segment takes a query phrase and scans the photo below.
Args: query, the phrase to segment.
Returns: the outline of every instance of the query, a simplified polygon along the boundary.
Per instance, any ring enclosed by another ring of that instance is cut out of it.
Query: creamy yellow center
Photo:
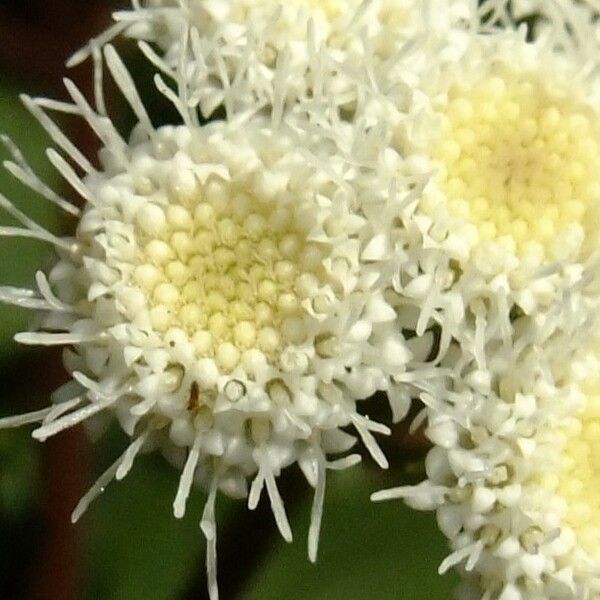
[[[600,557],[600,392],[589,394],[586,409],[564,432],[566,441],[561,456],[561,464],[558,472],[544,475],[543,484],[565,500],[567,504],[566,524],[575,531],[579,545],[591,555]]]
[[[293,206],[275,205],[250,196],[221,181],[213,181],[197,193],[192,201],[181,203],[173,201],[165,208],[148,202],[137,212],[139,263],[133,273],[133,280],[144,292],[150,304],[150,318],[155,331],[164,332],[174,327],[184,330],[191,339],[199,355],[214,357],[224,370],[234,369],[245,349],[258,348],[271,358],[276,357],[284,344],[301,342],[305,335],[301,302],[318,285],[322,253],[317,244],[307,242],[305,232],[297,225],[298,219]]]
[[[540,243],[548,254],[553,254],[552,245],[557,235],[570,225],[577,224],[592,232],[598,224],[598,206],[600,199],[600,122],[590,109],[549,92],[547,87],[533,77],[505,75],[490,77],[467,89],[456,87],[450,91],[443,137],[434,149],[433,156],[441,165],[439,183],[449,200],[450,211],[478,226],[481,240],[489,240],[506,234],[513,237],[519,250],[531,240]]]
[[[312,9],[321,9],[329,19],[334,19],[340,16],[342,9],[342,4],[341,0],[297,0],[300,4]]]

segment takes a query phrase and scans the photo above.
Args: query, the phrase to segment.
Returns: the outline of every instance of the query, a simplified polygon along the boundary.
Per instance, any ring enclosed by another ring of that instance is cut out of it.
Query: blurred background
[[[38,599],[57,600],[176,600],[205,598],[204,540],[198,525],[204,501],[202,490],[193,491],[185,519],[175,520],[171,507],[179,476],[160,456],[142,456],[124,481],[111,484],[77,525],[71,525],[69,516],[79,498],[127,444],[122,432],[110,427],[92,442],[80,426],[42,444],[30,439],[31,427],[0,432],[0,597],[6,600]],[[424,442],[408,438],[404,426],[399,426],[390,440],[381,440],[393,466],[381,474],[366,456],[362,467],[329,476],[318,564],[313,566],[306,559],[306,541],[312,493],[295,467],[286,472],[279,483],[296,539],[288,546],[279,536],[265,498],[254,513],[247,511],[244,503],[219,498],[219,577],[222,600],[446,600],[455,584],[452,576],[438,577],[436,568],[447,552],[433,514],[412,512],[398,502],[373,505],[368,499],[371,491],[423,479]],[[70,54],[105,27],[118,3],[105,0],[0,0],[0,130],[14,139],[38,173],[49,183],[69,194],[43,156],[49,140],[19,102],[19,92],[65,99],[61,79],[68,75],[90,96],[90,65],[67,72],[63,65]],[[19,347],[11,338],[30,323],[31,313],[0,305],[0,418],[46,406],[49,394],[66,380],[58,352]],[[28,240],[1,239],[0,244],[0,285],[31,286],[35,271],[53,263],[48,248]],[[54,232],[69,232],[74,225],[46,202],[15,182],[6,172],[0,172],[0,191]],[[79,122],[66,120],[61,125],[91,159],[97,142]],[[142,89],[151,90],[151,75],[132,44],[121,46]],[[113,116],[125,130],[131,119],[117,99],[112,100]],[[151,102],[154,124],[169,121],[173,116],[158,102]],[[0,224],[12,224],[3,214]],[[8,157],[0,148],[0,160]]]

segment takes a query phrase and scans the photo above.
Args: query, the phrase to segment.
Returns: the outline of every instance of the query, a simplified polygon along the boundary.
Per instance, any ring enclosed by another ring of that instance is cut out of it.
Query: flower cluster
[[[315,493],[309,537],[309,558],[316,558],[327,470],[355,465],[353,428],[381,468],[388,464],[373,435],[390,429],[362,414],[359,402],[379,391],[387,393],[394,422],[404,418],[414,398],[424,406],[412,426],[422,425],[433,446],[426,461],[428,479],[421,484],[376,493],[374,499],[401,497],[418,509],[434,509],[453,550],[439,571],[458,565],[464,577],[460,597],[493,599],[594,598],[600,595],[600,471],[599,312],[600,141],[599,16],[590,0],[321,0],[151,0],[115,14],[115,24],[70,59],[74,65],[92,56],[96,82],[94,105],[67,79],[70,103],[23,97],[61,152],[48,149],[48,159],[84,202],[81,210],[40,182],[10,139],[2,138],[12,157],[4,166],[31,189],[79,219],[71,237],[57,237],[39,226],[0,195],[0,204],[22,227],[0,227],[0,235],[42,239],[55,247],[59,258],[48,274],[37,273],[37,291],[0,287],[0,300],[42,312],[39,330],[16,335],[21,344],[65,345],[64,364],[74,379],[55,394],[51,408],[0,421],[0,427],[41,421],[33,436],[42,440],[101,412],[112,414],[131,439],[129,447],[101,477],[75,510],[74,520],[113,478],[124,478],[138,453],[157,448],[183,469],[174,502],[174,516],[182,517],[194,479],[210,491],[203,517],[211,598],[217,599],[215,498],[218,491],[256,506],[265,487],[280,531],[288,542],[293,537],[276,481],[282,469],[297,462]],[[177,124],[154,126],[129,71],[111,43],[117,37],[134,38],[155,72],[156,90],[170,101],[181,117]],[[49,110],[80,115],[102,142],[97,165],[84,156],[49,117]],[[101,81],[108,70],[138,122],[127,137],[117,130],[107,114]]]
[[[124,478],[138,452],[154,443],[167,447],[166,454],[184,465],[174,505],[175,516],[182,517],[194,477],[211,489],[203,526],[211,547],[209,570],[214,580],[214,502],[217,489],[233,497],[245,497],[254,509],[265,485],[279,529],[287,541],[293,537],[275,481],[281,469],[296,461],[316,490],[309,554],[315,559],[326,471],[353,465],[357,454],[329,463],[325,454],[346,452],[356,440],[339,428],[353,425],[383,468],[388,464],[370,432],[388,433],[388,429],[357,413],[357,401],[381,390],[395,389],[411,353],[397,327],[389,327],[398,317],[384,296],[390,283],[381,273],[392,270],[398,253],[380,251],[392,245],[392,231],[374,216],[381,205],[399,213],[403,197],[390,206],[389,191],[374,171],[393,167],[374,162],[373,170],[360,171],[333,141],[324,145],[317,137],[285,123],[275,130],[267,118],[153,128],[122,61],[110,45],[105,52],[107,65],[141,121],[126,143],[105,117],[93,111],[74,85],[66,83],[74,104],[52,107],[81,113],[104,142],[99,170],[82,157],[42,110],[43,99],[25,101],[67,155],[86,173],[81,177],[56,150],[47,154],[61,175],[86,201],[73,237],[58,238],[38,226],[4,199],[2,204],[24,227],[3,228],[1,234],[45,239],[56,246],[60,258],[47,277],[38,272],[38,293],[7,287],[1,290],[2,300],[47,312],[39,331],[17,334],[16,340],[24,344],[67,345],[64,362],[74,381],[56,395],[53,408],[3,422],[4,426],[44,419],[33,436],[42,440],[101,411],[112,411],[133,441],[124,453],[102,476],[74,512],[75,520],[112,477]],[[14,159],[7,167],[35,190],[55,196],[39,183],[11,143]],[[80,212],[62,199],[61,206],[72,213]]]
[[[73,380],[55,393],[50,408],[0,420],[0,428],[40,421],[32,436],[42,440],[102,413],[114,416],[131,441],[121,456],[104,472],[74,510],[75,521],[111,480],[126,477],[138,453],[158,448],[183,470],[173,504],[175,517],[182,517],[194,480],[209,491],[201,526],[208,542],[207,561],[211,597],[217,598],[215,499],[218,491],[256,506],[265,487],[282,537],[291,542],[292,534],[276,481],[282,469],[297,462],[315,493],[309,537],[309,558],[316,558],[327,470],[351,467],[361,458],[347,453],[357,440],[347,430],[354,429],[380,467],[388,466],[373,433],[388,434],[390,429],[359,412],[358,402],[382,390],[389,395],[396,420],[405,417],[411,397],[429,375],[421,363],[432,343],[428,332],[414,336],[425,287],[418,282],[424,249],[414,210],[428,177],[403,171],[403,158],[358,107],[372,100],[376,87],[354,100],[355,119],[341,112],[334,44],[312,53],[312,23],[331,12],[308,5],[300,42],[307,62],[326,61],[316,80],[303,76],[302,99],[254,106],[259,93],[228,89],[234,104],[221,94],[216,103],[225,108],[226,118],[201,121],[208,112],[196,85],[203,60],[227,61],[228,78],[252,81],[239,63],[229,59],[229,42],[222,31],[232,20],[215,21],[216,34],[197,26],[186,6],[135,8],[125,22],[135,22],[127,32],[141,37],[139,23],[173,36],[160,56],[146,44],[140,45],[156,69],[156,92],[164,95],[181,115],[179,124],[154,126],[128,68],[108,40],[121,28],[120,23],[89,46],[95,69],[95,98],[92,104],[71,81],[65,80],[70,103],[23,96],[23,101],[58,146],[47,151],[50,162],[83,202],[81,210],[39,180],[11,139],[2,138],[12,158],[4,166],[25,185],[79,220],[71,235],[61,238],[44,229],[0,195],[1,206],[22,226],[1,227],[0,235],[40,239],[54,245],[59,259],[48,274],[37,273],[37,290],[0,287],[0,300],[41,312],[38,329],[15,336],[22,344],[65,346],[64,363]],[[52,112],[81,116],[102,143],[97,162],[88,160],[56,125]],[[102,84],[107,69],[138,122],[126,137],[116,129],[107,113]],[[297,76],[283,59],[268,63],[269,83],[273,98],[287,99],[287,82]],[[241,60],[259,40],[265,48],[275,43],[265,32],[261,40],[246,33],[234,43]],[[242,20],[265,8],[226,3]],[[393,282],[401,264],[406,271],[399,286],[413,289],[402,302]],[[346,77],[355,95],[362,86],[361,77]],[[416,22],[420,13],[408,5],[406,15]],[[415,375],[412,363],[424,369],[423,377]]]
[[[597,13],[585,2],[491,2],[481,4],[468,30],[447,38],[430,40],[439,58],[412,62],[417,92],[406,114],[391,115],[399,125],[396,141],[433,173],[419,206],[446,238],[460,230],[465,253],[452,257],[456,278],[448,292],[457,291],[465,310],[446,337],[445,353],[436,358],[445,380],[425,402],[426,434],[433,445],[426,462],[428,479],[421,484],[375,493],[376,500],[400,497],[418,509],[436,509],[440,528],[449,539],[454,550],[439,568],[441,573],[458,564],[464,581],[458,597],[494,599],[595,598],[600,590],[597,538],[597,441],[598,345],[596,331],[598,315],[598,216],[600,193],[597,178],[599,160],[597,51],[598,43]],[[531,20],[529,27],[518,27],[522,16]]]

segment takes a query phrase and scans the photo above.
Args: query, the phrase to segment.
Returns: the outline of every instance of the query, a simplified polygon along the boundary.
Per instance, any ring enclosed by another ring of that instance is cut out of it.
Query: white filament
[[[193,481],[194,474],[198,463],[200,452],[200,447],[203,435],[202,433],[198,433],[195,438],[193,445],[189,452],[184,468],[180,477],[177,493],[173,504],[174,514],[176,518],[181,518],[185,515],[186,503],[190,493]]]
[[[35,438],[43,441],[61,431],[74,426],[95,414],[105,409],[114,403],[115,399],[107,399],[90,404],[74,412],[64,416],[35,430],[32,435]]]
[[[51,310],[52,307],[45,299],[41,298],[35,297],[35,293],[31,290],[6,286],[0,286],[0,302],[34,310]]]
[[[308,555],[311,562],[315,563],[317,559],[318,547],[322,519],[326,480],[326,462],[325,457],[319,449],[314,449],[317,453],[317,478],[315,492],[314,492],[308,538]]]
[[[201,529],[207,541],[206,556],[206,563],[208,583],[208,588],[210,600],[218,600],[219,597],[217,575],[217,526],[215,514],[215,510],[216,496],[218,488],[218,479],[215,474],[212,481],[200,524]]]
[[[373,435],[371,434],[370,429],[388,435],[392,432],[388,428],[379,424],[376,424],[362,416],[353,414],[350,417],[353,424],[365,446],[377,464],[386,470],[389,466],[388,461]]]
[[[0,420],[0,429],[5,429],[17,427],[23,425],[42,421],[49,413],[53,407],[49,407],[47,408],[26,413],[20,415],[2,418]]]
[[[67,137],[36,103],[35,100],[28,96],[23,94],[20,98],[26,107],[39,122],[49,135],[54,142],[61,148],[87,173],[93,173],[95,169],[88,160],[81,152]]]
[[[104,54],[107,65],[117,85],[138,119],[150,137],[154,137],[154,129],[131,76],[125,65],[116,51],[113,46],[109,44],[104,48]]]
[[[95,200],[88,188],[78,176],[73,168],[66,162],[64,158],[57,153],[54,149],[50,148],[46,151],[48,159],[55,168],[79,195],[93,205],[95,204]]]
[[[14,338],[17,342],[26,345],[38,345],[45,346],[64,345],[79,344],[98,340],[98,334],[68,333],[55,333],[33,332],[22,332],[15,335]]]

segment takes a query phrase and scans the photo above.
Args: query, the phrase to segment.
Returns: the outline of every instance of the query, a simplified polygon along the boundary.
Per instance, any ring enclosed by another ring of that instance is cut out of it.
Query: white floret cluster
[[[458,597],[508,600],[557,598],[595,598],[599,595],[597,465],[598,285],[599,136],[598,26],[592,2],[513,3],[483,2],[474,27],[449,40],[434,39],[439,59],[429,63],[416,52],[411,63],[416,90],[411,112],[397,113],[391,105],[382,108],[397,125],[395,143],[433,174],[419,207],[443,233],[443,239],[460,230],[465,252],[453,260],[457,277],[449,292],[458,291],[465,310],[437,364],[447,372],[446,384],[425,400],[426,435],[434,445],[427,458],[427,480],[421,484],[375,493],[377,500],[400,497],[416,508],[437,510],[438,522],[454,550],[440,567],[441,573],[458,564],[464,580]],[[535,27],[517,27],[516,17],[535,15]]]
[[[456,364],[448,380],[447,403],[429,410],[425,433],[434,445],[426,459],[427,480],[420,484],[375,493],[374,499],[404,498],[409,505],[420,510],[436,510],[439,528],[450,539],[453,551],[439,567],[440,574],[457,565],[464,580],[457,596],[461,598],[541,599],[546,598],[594,598],[599,591],[598,568],[598,464],[598,356],[597,335],[591,341],[589,332],[598,326],[588,315],[589,306],[570,306],[577,318],[565,319],[565,313],[533,318],[522,315],[515,319],[514,328],[519,334],[520,350],[516,356],[497,339],[486,344],[487,367],[484,371],[475,365]],[[449,367],[452,361],[451,350],[446,358]]]
[[[173,75],[173,70],[184,71],[187,100],[209,118],[219,107],[231,115],[239,111],[273,110],[276,115],[309,97],[325,105],[329,103],[344,113],[351,113],[364,96],[377,72],[388,69],[423,30],[447,31],[451,25],[467,18],[469,0],[294,0],[282,3],[274,0],[151,0],[142,7],[135,1],[132,9],[115,13],[115,25],[71,58],[70,64],[76,64],[94,52],[99,60],[99,46],[120,33],[138,39],[143,52],[167,75]]]
[[[379,391],[388,392],[396,420],[404,417],[421,380],[407,366],[427,355],[432,336],[412,338],[426,286],[419,282],[402,303],[408,310],[400,318],[398,292],[420,274],[423,250],[420,225],[412,219],[426,177],[402,173],[402,158],[365,119],[343,120],[334,107],[309,99],[286,110],[255,114],[247,108],[205,124],[189,95],[187,66],[180,61],[169,74],[177,91],[157,75],[157,88],[180,112],[181,123],[154,127],[127,67],[111,44],[104,45],[100,61],[94,45],[96,76],[94,105],[67,79],[70,103],[23,96],[24,102],[60,150],[48,149],[48,159],[85,204],[81,210],[40,181],[10,139],[2,138],[12,157],[4,166],[20,181],[79,220],[72,236],[59,237],[45,230],[0,195],[0,203],[20,225],[0,228],[0,235],[40,239],[54,245],[60,259],[48,274],[37,273],[37,290],[1,287],[0,300],[42,312],[38,329],[15,336],[20,344],[65,346],[64,364],[74,379],[54,395],[52,407],[0,421],[0,428],[41,421],[33,435],[40,441],[102,413],[115,416],[132,443],[100,477],[72,513],[75,521],[111,480],[125,478],[139,453],[157,448],[183,469],[174,502],[175,517],[183,516],[194,479],[210,491],[201,524],[208,542],[207,564],[211,597],[217,598],[215,499],[218,491],[247,501],[252,510],[265,487],[279,528],[286,541],[293,536],[276,482],[282,469],[297,462],[315,493],[309,537],[309,557],[316,558],[327,470],[351,467],[361,456],[347,453],[357,440],[347,430],[355,430],[376,462],[385,469],[388,463],[372,433],[389,434],[389,428],[360,414],[357,403]],[[87,159],[55,124],[51,112],[81,116],[103,144],[96,164]],[[137,119],[130,137],[124,138],[107,115],[102,86],[105,66]],[[274,65],[275,82],[281,81],[286,67]],[[399,264],[407,271],[402,282],[394,283]]]
[[[275,481],[283,468],[297,462],[315,491],[309,541],[309,556],[315,560],[327,470],[352,466],[360,457],[346,454],[356,441],[347,429],[353,427],[380,467],[388,464],[373,435],[390,431],[359,412],[359,402],[380,390],[388,395],[394,422],[405,417],[413,398],[423,403],[413,427],[423,424],[433,447],[426,460],[426,482],[377,493],[375,499],[400,497],[416,508],[433,510],[453,549],[439,571],[458,565],[464,577],[459,597],[509,600],[600,599],[600,343],[596,331],[600,307],[600,101],[598,8],[593,0],[372,0],[291,0],[151,0],[115,14],[115,24],[73,57],[72,65],[91,55],[95,71],[95,107],[67,80],[71,103],[24,98],[63,154],[49,149],[49,160],[85,202],[81,211],[40,182],[10,140],[4,140],[13,157],[5,167],[30,188],[80,218],[73,237],[59,238],[45,231],[0,195],[0,203],[23,227],[1,227],[0,235],[37,238],[55,245],[60,259],[48,275],[37,274],[38,291],[1,287],[0,299],[45,313],[40,330],[17,335],[25,344],[66,345],[65,365],[73,377],[49,409],[0,421],[0,426],[41,421],[33,436],[43,439],[103,411],[114,414],[133,442],[102,476],[74,512],[76,519],[111,479],[125,477],[138,453],[157,446],[183,469],[173,511],[182,517],[194,478],[210,491],[203,518],[211,597],[217,598],[215,501],[217,490],[256,506],[264,486],[283,538],[293,537]],[[155,71],[156,89],[173,104],[181,118],[178,124],[154,127],[128,70],[110,42],[120,36],[136,39]],[[48,117],[49,110],[82,116],[103,143],[99,167],[89,162]],[[136,116],[137,126],[125,140],[106,114],[102,82],[106,66]]]

